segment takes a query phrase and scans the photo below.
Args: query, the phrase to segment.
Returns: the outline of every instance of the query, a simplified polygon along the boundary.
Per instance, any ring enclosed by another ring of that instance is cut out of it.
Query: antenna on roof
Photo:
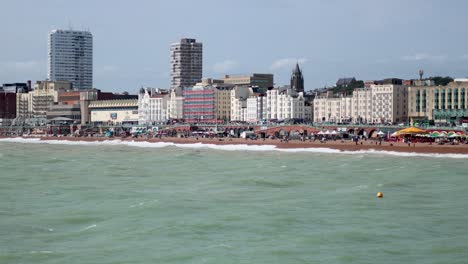
[[[72,24],[70,19],[68,21],[70,31],[71,30],[73,30]]]
[[[423,78],[423,76],[424,72],[421,68],[418,73],[419,73],[420,79],[421,81]]]

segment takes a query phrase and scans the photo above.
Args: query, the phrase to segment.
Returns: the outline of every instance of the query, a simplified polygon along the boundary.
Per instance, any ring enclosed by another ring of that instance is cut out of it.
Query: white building
[[[381,85],[371,85],[365,88],[354,89],[352,97],[334,97],[329,93],[318,96],[314,99],[314,122],[330,122],[339,123],[344,122],[365,123],[363,124],[373,123],[392,124],[406,121],[408,117],[408,101],[407,103],[408,94],[407,87],[402,85],[386,84]]]
[[[266,119],[271,120],[299,119],[305,119],[304,109],[305,111],[305,103],[302,91],[298,93],[290,89],[280,88],[275,88],[267,91],[266,108]]]
[[[235,86],[231,91],[231,121],[247,121],[247,99],[251,96],[253,95],[253,91],[250,87]]]
[[[353,91],[352,108],[352,121],[355,123],[370,123],[372,118],[372,92],[371,88],[358,88]]]
[[[333,122],[335,123],[350,122],[352,118],[352,97],[335,97],[329,92],[318,96],[314,100],[314,121],[319,123],[324,122]]]
[[[91,89],[93,84],[93,35],[88,31],[64,30],[57,29],[52,31],[49,35],[48,42],[48,80],[55,81],[67,81],[71,82],[75,90]]]
[[[167,110],[168,118],[171,119],[183,119],[183,112],[184,98],[181,93],[182,93],[182,89],[180,88],[176,88],[178,89],[171,89],[168,100],[167,105]]]
[[[255,94],[246,99],[247,109],[247,114],[246,121],[248,122],[255,123],[260,121],[264,119],[264,104],[266,107],[266,96],[265,96],[261,94]]]
[[[195,39],[184,38],[179,42],[171,45],[171,89],[179,88],[192,87],[197,83],[201,82],[202,76],[202,59],[203,47],[202,43],[196,41]]]
[[[372,110],[371,123],[396,123],[403,122],[407,121],[408,115],[408,105],[407,101],[408,95],[408,90],[406,86],[389,84],[387,85],[371,85],[372,97]]]
[[[169,93],[165,90],[156,89],[148,88],[146,89],[142,88],[138,96],[138,123],[141,125],[147,125],[157,123],[165,122],[168,120],[167,103],[169,100]]]

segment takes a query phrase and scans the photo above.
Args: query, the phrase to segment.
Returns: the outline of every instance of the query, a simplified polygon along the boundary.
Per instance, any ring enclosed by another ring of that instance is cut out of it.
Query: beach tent
[[[324,132],[322,131],[320,131],[316,134],[320,135],[324,135]]]
[[[333,135],[337,135],[337,131],[333,130],[333,132],[332,130],[330,134]]]
[[[425,134],[429,133],[425,130],[414,127],[411,127],[397,131],[397,135],[409,135],[421,134]]]
[[[443,138],[447,137],[447,133],[444,131],[442,131],[438,136],[438,137]]]
[[[461,133],[454,132],[450,132],[447,136],[447,137],[452,138],[461,137]]]

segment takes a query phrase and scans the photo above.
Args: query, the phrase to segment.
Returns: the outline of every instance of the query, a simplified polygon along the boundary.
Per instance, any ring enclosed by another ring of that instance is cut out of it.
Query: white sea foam
[[[98,227],[96,226],[98,225],[94,224],[92,225],[91,225],[80,230],[80,232],[83,231],[93,228]]]
[[[337,149],[325,148],[292,148],[286,149],[278,148],[273,145],[260,145],[232,144],[222,145],[198,143],[186,144],[182,144],[167,142],[155,142],[133,141],[112,140],[98,141],[69,141],[65,139],[61,140],[42,140],[39,138],[21,138],[6,138],[0,139],[0,142],[27,143],[63,145],[64,145],[107,146],[124,145],[133,147],[152,148],[156,148],[175,147],[193,149],[210,149],[226,151],[276,151],[290,153],[298,153],[302,152],[324,154],[337,154],[350,155],[363,154],[375,156],[382,155],[386,155],[404,157],[420,157],[443,158],[468,159],[468,154],[449,154],[427,153],[404,152],[390,151],[381,151],[373,149],[354,151],[342,151]]]

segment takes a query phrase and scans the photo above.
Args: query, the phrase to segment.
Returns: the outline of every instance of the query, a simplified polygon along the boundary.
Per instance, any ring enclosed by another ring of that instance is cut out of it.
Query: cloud
[[[213,71],[216,73],[227,73],[227,72],[232,70],[238,66],[238,63],[234,60],[229,59],[219,62],[215,63],[213,66]]]
[[[416,53],[418,54],[402,56],[401,59],[401,60],[406,61],[414,61],[431,60],[443,60],[447,59],[447,56],[445,55],[432,55],[425,53]]]
[[[270,67],[271,70],[277,70],[285,68],[292,68],[296,63],[300,63],[302,64],[307,62],[307,59],[305,58],[282,58],[284,59],[280,59],[273,62]]]

